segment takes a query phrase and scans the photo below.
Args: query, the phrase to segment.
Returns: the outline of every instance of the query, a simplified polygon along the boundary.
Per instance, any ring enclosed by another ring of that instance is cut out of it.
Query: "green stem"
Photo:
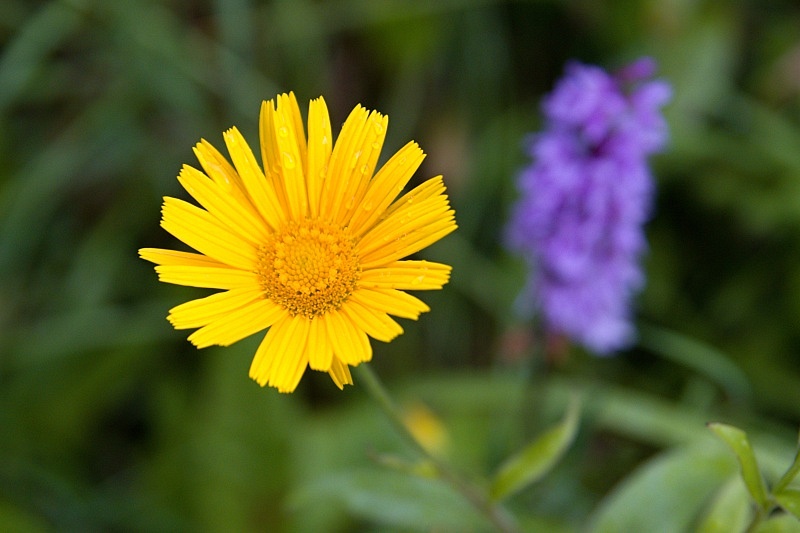
[[[400,411],[389,395],[385,387],[378,377],[367,364],[362,364],[355,368],[359,375],[359,379],[365,386],[368,392],[376,401],[400,434],[413,449],[433,465],[441,479],[446,481],[477,509],[487,517],[497,530],[506,533],[516,533],[520,531],[514,520],[505,509],[490,500],[487,493],[479,487],[465,479],[454,471],[450,466],[426,450],[413,435],[403,421]]]
[[[800,450],[796,455],[793,463],[787,471],[776,484],[773,488],[772,493],[778,493],[785,489],[794,479],[800,472]]]

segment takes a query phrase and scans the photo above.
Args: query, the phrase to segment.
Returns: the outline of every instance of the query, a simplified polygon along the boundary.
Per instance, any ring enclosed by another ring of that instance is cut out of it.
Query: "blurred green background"
[[[484,531],[489,526],[443,484],[380,466],[383,452],[412,457],[358,383],[340,393],[325,375],[309,372],[293,396],[260,388],[246,376],[259,335],[225,349],[196,350],[164,320],[168,308],[206,292],[158,283],[151,265],[136,258],[139,246],[175,247],[178,243],[158,227],[161,196],[187,197],[174,178],[183,163],[195,164],[191,148],[202,137],[223,149],[221,131],[236,124],[255,146],[260,101],[292,89],[301,103],[324,94],[335,125],[358,103],[389,115],[390,127],[382,161],[412,138],[429,154],[416,180],[443,173],[461,229],[421,255],[454,265],[453,281],[442,291],[420,295],[433,308],[392,344],[375,343],[374,369],[410,411],[426,405],[444,439],[441,454],[472,478],[494,472],[501,460],[559,417],[570,394],[582,393],[584,412],[577,440],[556,470],[508,502],[526,530],[573,531],[592,523],[600,531],[625,513],[640,512],[626,524],[660,524],[659,532],[690,529],[715,490],[736,471],[731,459],[706,441],[705,421],[736,423],[750,432],[770,479],[792,460],[800,406],[800,6],[793,0],[694,1],[690,0],[561,1],[411,0],[206,0],[5,0],[0,3],[0,531]],[[639,344],[614,358],[597,359],[575,348],[542,345],[531,326],[514,318],[514,299],[524,283],[524,267],[503,250],[501,236],[518,171],[528,162],[521,142],[541,125],[538,106],[570,58],[613,68],[642,55],[653,55],[676,93],[666,112],[672,134],[669,148],[652,161],[659,187],[656,209],[648,228],[647,287],[638,301]],[[657,477],[665,465],[672,465],[670,480]]]

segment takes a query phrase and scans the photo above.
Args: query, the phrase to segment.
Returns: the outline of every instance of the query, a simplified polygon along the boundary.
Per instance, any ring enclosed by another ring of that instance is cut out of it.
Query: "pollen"
[[[256,271],[264,296],[282,307],[292,316],[300,315],[312,319],[339,308],[356,288],[360,273],[359,259],[355,249],[355,240],[346,229],[335,224],[313,219],[304,219],[297,221],[287,222],[281,229],[273,234],[259,247]]]

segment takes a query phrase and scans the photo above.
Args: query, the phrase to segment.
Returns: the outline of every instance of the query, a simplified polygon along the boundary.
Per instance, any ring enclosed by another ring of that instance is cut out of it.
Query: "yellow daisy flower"
[[[388,315],[414,319],[430,307],[404,291],[440,289],[449,279],[451,266],[420,260],[402,260],[457,229],[441,176],[433,177],[396,200],[425,157],[415,141],[407,143],[373,175],[386,134],[388,117],[357,105],[345,122],[334,146],[327,106],[321,97],[309,103],[307,141],[297,101],[292,93],[262,104],[259,127],[263,171],[242,135],[234,126],[223,135],[233,166],[210,144],[202,139],[193,149],[204,171],[185,165],[177,179],[202,208],[175,198],[164,197],[161,227],[200,253],[150,248],[140,249],[140,257],[154,263],[161,282],[223,290],[209,296],[187,302],[171,309],[167,318],[176,329],[199,328],[187,338],[199,348],[231,344],[269,327],[253,358],[249,375],[262,386],[269,384],[282,392],[293,392],[307,367],[328,373],[339,388],[352,383],[349,367],[371,360],[373,350],[367,336],[387,342],[403,332],[401,326]]]

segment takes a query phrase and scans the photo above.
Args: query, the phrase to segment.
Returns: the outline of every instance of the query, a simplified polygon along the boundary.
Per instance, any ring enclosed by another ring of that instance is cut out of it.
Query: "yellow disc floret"
[[[311,319],[341,306],[355,289],[360,273],[359,261],[355,250],[353,238],[346,229],[335,224],[311,219],[288,222],[259,248],[257,272],[265,297],[286,309],[293,316],[300,315]]]

